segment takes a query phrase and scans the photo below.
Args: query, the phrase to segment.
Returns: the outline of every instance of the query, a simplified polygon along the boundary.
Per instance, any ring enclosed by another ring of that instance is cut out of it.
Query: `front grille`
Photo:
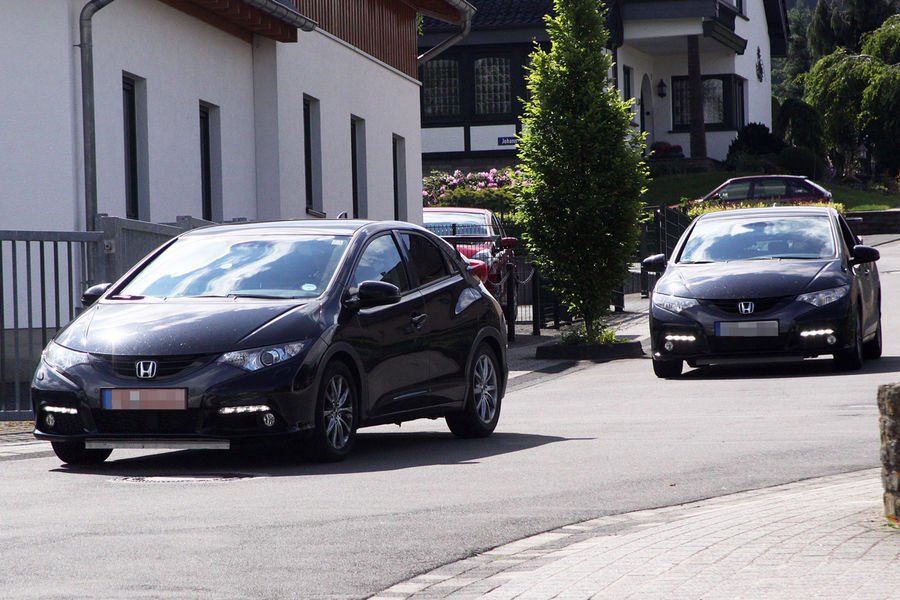
[[[120,377],[137,379],[136,368],[136,363],[140,361],[155,361],[157,365],[156,378],[170,377],[199,367],[207,363],[210,358],[208,355],[151,356],[135,356],[94,354],[93,357],[98,360]]]
[[[92,414],[98,433],[123,434],[196,434],[197,430],[198,411],[194,410],[174,411],[142,411],[93,409]]]
[[[752,315],[764,313],[775,308],[784,301],[790,300],[790,298],[780,297],[772,298],[754,298],[719,300],[702,300],[701,304],[705,306],[712,307],[722,312],[730,314],[742,314],[739,309],[739,305],[744,302],[752,302],[754,306]]]

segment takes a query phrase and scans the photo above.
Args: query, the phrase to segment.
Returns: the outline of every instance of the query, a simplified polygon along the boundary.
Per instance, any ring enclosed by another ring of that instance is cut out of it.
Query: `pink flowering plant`
[[[526,184],[519,171],[511,169],[490,169],[489,171],[464,173],[458,169],[451,174],[434,171],[423,179],[423,206],[458,206],[484,208],[509,218],[515,218],[516,190]]]

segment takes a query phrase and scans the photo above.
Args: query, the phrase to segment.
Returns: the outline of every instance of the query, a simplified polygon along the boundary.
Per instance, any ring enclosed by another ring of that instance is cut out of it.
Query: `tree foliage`
[[[597,0],[554,0],[555,16],[545,17],[552,46],[548,52],[536,46],[528,69],[527,84],[530,97],[526,103],[518,153],[525,178],[532,183],[521,190],[520,207],[529,245],[543,276],[571,309],[583,319],[588,340],[596,339],[604,327],[602,318],[608,314],[612,292],[622,285],[639,236],[639,223],[642,213],[641,199],[647,180],[647,168],[643,161],[644,138],[631,127],[630,101],[623,101],[609,77],[612,61],[606,47],[605,6]]]
[[[830,54],[840,46],[854,53],[859,52],[866,33],[878,29],[890,16],[900,13],[900,0],[818,0],[814,13],[813,21],[808,32],[810,47],[814,58],[819,58]]]
[[[773,59],[772,73],[773,95],[778,99],[797,98],[802,98],[804,93],[804,77],[812,65],[812,60],[808,45],[807,29],[812,20],[812,12],[809,7],[801,4],[792,8],[788,11],[789,33],[787,56]]]
[[[875,160],[875,175],[885,172],[895,176],[900,168],[900,66],[900,14],[887,19],[881,27],[863,37],[863,54],[852,54],[841,48],[816,62],[807,79],[806,100],[821,114],[826,148],[839,174],[852,175],[857,167],[859,148],[864,145]]]

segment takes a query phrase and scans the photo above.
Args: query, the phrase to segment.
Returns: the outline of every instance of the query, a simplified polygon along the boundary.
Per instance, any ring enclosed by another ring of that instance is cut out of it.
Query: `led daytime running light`
[[[692,335],[666,335],[664,339],[668,341],[681,341],[692,342],[696,341],[696,337]]]
[[[219,409],[219,414],[223,415],[240,414],[260,412],[266,412],[270,410],[270,407],[266,405],[250,405],[246,406],[223,407]]]
[[[53,406],[46,406],[42,409],[47,413],[52,413],[74,415],[78,415],[78,410],[74,408]]]
[[[831,329],[821,329],[817,330],[810,330],[801,332],[800,335],[802,337],[806,337],[819,336],[830,335],[835,332]]]

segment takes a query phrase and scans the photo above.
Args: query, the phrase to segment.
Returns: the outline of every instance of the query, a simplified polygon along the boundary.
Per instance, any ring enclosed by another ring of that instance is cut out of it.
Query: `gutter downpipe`
[[[451,5],[459,11],[462,17],[462,21],[459,32],[444,40],[425,52],[417,58],[417,64],[420,66],[433,59],[443,52],[463,39],[470,33],[472,19],[476,11],[474,7],[464,0],[447,0]]]
[[[80,15],[81,84],[83,135],[85,194],[85,231],[94,231],[96,226],[97,204],[96,144],[95,127],[95,104],[93,70],[92,37],[92,18],[96,13],[115,0],[90,0],[83,8]]]

